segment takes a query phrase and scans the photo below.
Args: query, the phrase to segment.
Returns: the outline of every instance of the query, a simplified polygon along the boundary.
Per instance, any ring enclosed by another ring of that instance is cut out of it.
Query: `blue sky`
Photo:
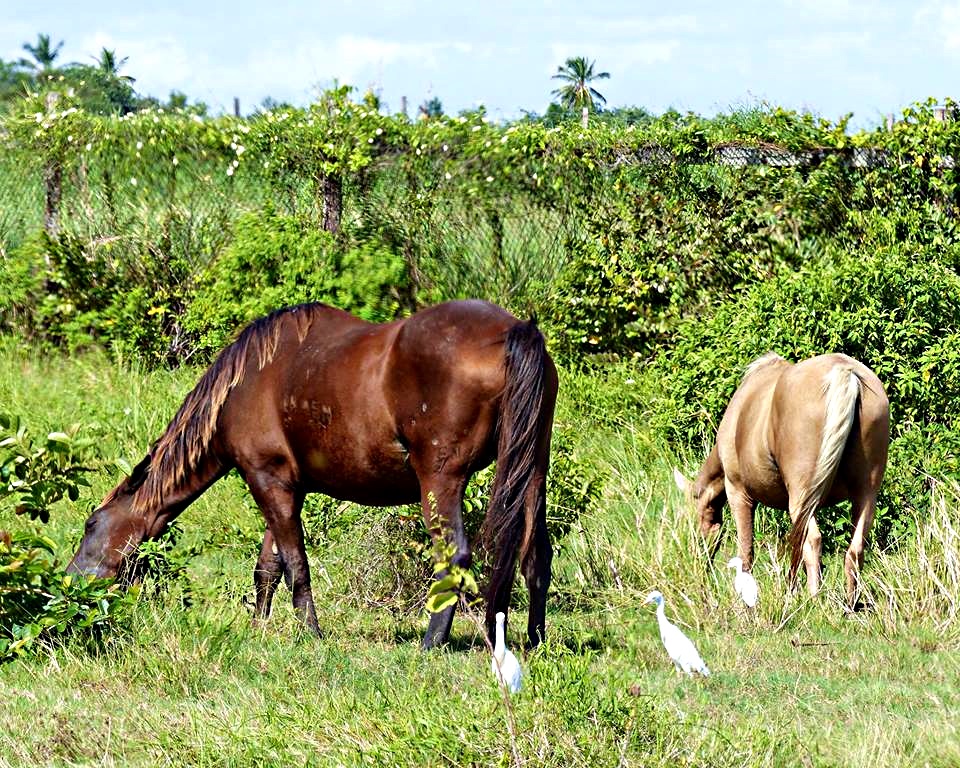
[[[869,125],[919,99],[957,95],[960,56],[960,0],[875,1],[851,0],[773,0],[732,3],[698,2],[674,3],[543,0],[539,2],[405,0],[317,2],[282,0],[173,0],[151,3],[0,0],[0,57],[9,60],[23,56],[21,46],[42,31],[65,43],[62,60],[87,62],[105,45],[130,59],[124,71],[137,78],[137,90],[162,97],[177,88],[219,110],[230,108],[235,95],[246,112],[267,96],[302,104],[335,80],[377,90],[390,109],[397,110],[404,94],[412,107],[435,95],[451,113],[483,103],[494,116],[511,118],[528,109],[543,113],[550,100],[551,76],[567,56],[584,55],[612,76],[598,85],[611,106],[639,105],[658,113],[670,107],[709,115],[763,102],[812,111],[831,119],[854,111],[856,124]]]

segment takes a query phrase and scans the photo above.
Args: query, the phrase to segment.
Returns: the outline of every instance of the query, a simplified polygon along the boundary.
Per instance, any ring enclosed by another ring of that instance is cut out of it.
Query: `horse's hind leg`
[[[281,573],[284,565],[289,576],[294,606],[307,628],[318,634],[320,633],[312,593],[308,561],[306,556],[300,514],[304,495],[294,490],[290,484],[273,475],[261,472],[247,474],[246,479],[250,491],[265,517],[270,536],[277,547],[277,554],[281,561]],[[275,565],[273,570],[268,569],[268,580],[275,572]]]
[[[254,582],[256,599],[255,610],[255,620],[263,621],[269,617],[274,593],[284,572],[284,563],[269,527],[266,527],[260,554],[254,574]],[[288,587],[291,586],[288,575]]]
[[[848,606],[851,610],[856,610],[861,607],[858,603],[860,587],[860,570],[862,566],[865,544],[874,520],[876,501],[876,492],[873,491],[855,495],[851,502],[852,520],[854,529],[850,544],[845,556],[844,569],[846,579]]]
[[[820,590],[821,570],[822,536],[815,518],[811,515],[808,521],[805,540],[803,546],[803,560],[806,568],[808,592],[812,596],[816,596]]]
[[[552,550],[546,525],[545,504],[543,497],[538,494],[536,524],[531,549],[522,567],[523,573],[530,596],[530,603],[528,615],[528,640],[531,648],[537,646],[545,638],[545,619],[547,594],[551,578]],[[505,601],[509,602],[509,590]]]

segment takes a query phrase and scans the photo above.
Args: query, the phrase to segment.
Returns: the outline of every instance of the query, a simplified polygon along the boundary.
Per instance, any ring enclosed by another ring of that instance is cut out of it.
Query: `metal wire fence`
[[[713,166],[730,181],[765,167],[801,175],[830,161],[842,174],[889,167],[894,159],[885,151],[866,148],[793,151],[776,146],[728,143],[681,154],[655,144],[629,149],[612,148],[604,164],[589,172],[570,170],[559,185],[501,184],[486,188],[455,183],[440,184],[445,165],[412,174],[402,155],[385,156],[372,166],[344,177],[337,219],[343,244],[375,240],[404,256],[421,300],[481,295],[509,304],[513,297],[548,291],[583,234],[583,220],[598,207],[633,194],[621,184],[626,176],[640,174],[648,182],[671,168]],[[180,262],[189,274],[203,269],[228,244],[235,221],[269,206],[324,226],[329,219],[322,181],[292,172],[280,177],[266,175],[255,164],[227,176],[221,163],[187,151],[169,163],[137,163],[129,156],[94,156],[65,170],[57,194],[56,229],[83,242],[112,248],[116,258],[135,262],[145,253]],[[38,160],[28,154],[9,151],[0,157],[0,255],[10,252],[43,229],[50,197],[49,182]],[[940,168],[953,168],[951,157],[941,158]],[[483,177],[483,169],[471,168],[472,178]]]

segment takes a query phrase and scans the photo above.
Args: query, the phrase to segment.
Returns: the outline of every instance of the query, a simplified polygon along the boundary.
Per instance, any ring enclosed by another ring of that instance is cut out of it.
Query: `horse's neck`
[[[150,493],[152,489],[165,485],[147,487],[146,483],[137,490],[136,502],[142,509],[149,510],[156,520],[161,522],[164,528],[224,474],[227,470],[214,455],[208,454],[202,458],[192,470],[172,485],[171,489],[162,494]],[[151,467],[149,471],[163,471],[163,468]]]

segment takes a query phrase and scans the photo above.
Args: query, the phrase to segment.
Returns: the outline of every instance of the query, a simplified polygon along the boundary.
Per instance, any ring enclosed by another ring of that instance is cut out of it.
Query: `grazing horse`
[[[463,494],[471,474],[497,460],[490,505],[480,534],[494,559],[486,595],[486,626],[492,640],[498,612],[507,612],[518,560],[530,592],[528,636],[532,646],[543,639],[552,553],[547,531],[545,492],[558,375],[534,321],[523,322],[492,303],[474,300],[443,303],[391,323],[371,324],[335,308],[316,303],[279,310],[248,325],[207,370],[148,454],[91,515],[68,571],[112,577],[122,574],[140,542],[160,536],[183,510],[230,469],[237,469],[264,515],[267,526],[254,577],[257,619],[266,619],[279,578],[286,575],[294,605],[306,625],[319,634],[300,515],[305,493],[318,492],[367,505],[395,505],[419,502],[433,537],[444,536],[454,549],[450,562],[465,568],[472,559],[461,516]],[[431,617],[423,645],[428,648],[447,640],[453,619],[453,606]]]
[[[712,449],[690,489],[696,500],[702,535],[713,539],[715,551],[724,501],[729,503],[736,525],[739,555],[747,572],[753,563],[754,513],[757,503],[789,511],[792,523],[788,539],[791,549],[790,581],[795,580],[801,559],[805,564],[810,595],[818,593],[820,582],[821,535],[814,516],[817,509],[849,499],[852,505],[853,534],[844,562],[849,607],[856,608],[865,541],[873,521],[878,491],[886,465],[889,436],[889,403],[882,384],[873,372],[857,360],[842,354],[826,354],[793,365],[772,352],[752,362],[724,414]]]

